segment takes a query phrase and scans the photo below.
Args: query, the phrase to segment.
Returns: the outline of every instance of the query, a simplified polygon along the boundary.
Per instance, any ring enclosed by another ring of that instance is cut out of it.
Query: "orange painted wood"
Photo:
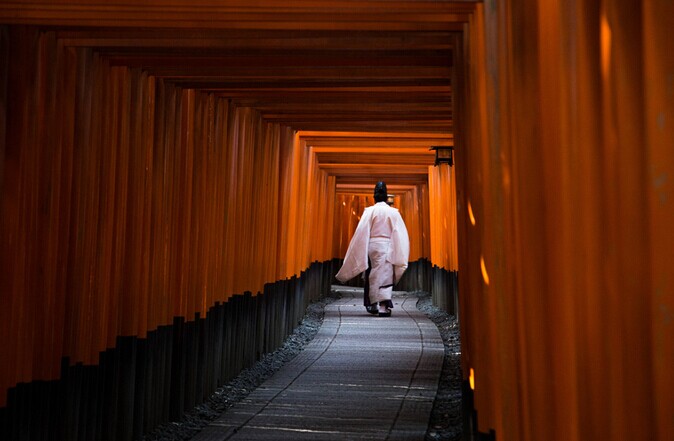
[[[452,268],[453,183],[455,179],[463,375],[474,369],[479,430],[505,440],[668,439],[673,425],[671,260],[673,211],[670,203],[672,91],[671,6],[663,2],[604,1],[387,2],[373,1],[294,1],[287,4],[159,0],[136,5],[5,2],[0,6],[0,23],[55,25],[50,31],[27,27],[0,27],[0,337],[4,343],[0,368],[0,406],[13,384],[59,376],[61,356],[89,364],[120,335],[141,335],[177,316],[191,317],[241,291],[258,292],[268,282],[296,275],[313,261],[341,257],[376,179],[387,179],[410,229],[413,253]],[[424,143],[456,146],[455,176],[427,166]],[[282,75],[260,68],[268,56]],[[415,68],[391,70],[408,63]]]
[[[3,34],[3,45],[9,49],[8,96],[7,144],[3,144],[3,178],[1,198],[2,316],[3,363],[0,380],[1,404],[5,404],[7,389],[20,382],[58,378],[62,356],[72,363],[97,364],[100,351],[113,347],[118,336],[145,336],[149,331],[171,323],[176,315],[191,320],[197,312],[203,317],[211,306],[241,292],[261,293],[265,284],[300,274],[313,262],[332,259],[332,210],[335,180],[318,167],[316,157],[288,128],[263,121],[255,109],[236,107],[222,97],[176,87],[141,70],[112,65],[89,49],[72,49],[59,45],[52,32],[15,28]]]
[[[456,187],[455,168],[444,164],[437,166],[428,166],[429,183],[428,188],[428,199],[430,222],[428,234],[433,239],[430,243],[430,259],[433,264],[448,271],[458,271],[457,227],[456,204]]]
[[[421,23],[427,30],[413,30],[419,23],[412,11],[434,11],[439,14],[444,10],[471,11],[472,3],[461,4],[429,2],[415,4],[389,2],[405,30],[387,30],[378,25],[370,30],[359,29],[367,15],[380,19],[375,12],[381,4],[339,3],[322,5],[319,9],[325,14],[329,8],[337,8],[330,18],[340,14],[344,30],[331,29],[336,23],[320,23],[316,6],[306,2],[286,5],[271,4],[254,8],[230,2],[210,13],[206,29],[189,18],[178,32],[165,29],[158,14],[166,11],[145,12],[143,19],[153,15],[159,28],[143,26],[129,17],[116,22],[112,18],[117,7],[124,11],[127,6],[110,4],[92,27],[57,29],[56,37],[63,46],[92,49],[111,65],[142,69],[155,78],[168,80],[183,89],[196,89],[230,99],[238,106],[257,108],[265,120],[284,124],[296,129],[322,130],[412,132],[450,134],[453,126],[452,99],[453,33],[444,28],[451,23],[441,20]],[[83,4],[76,8],[66,4],[28,6],[19,2],[8,16],[3,18],[0,5],[0,23],[13,21],[25,5],[27,14],[56,14],[62,26],[71,14],[99,14],[101,10]],[[216,24],[214,18],[227,9],[222,18],[234,17],[237,12],[259,14],[256,23]],[[292,10],[298,11],[298,20],[309,20],[316,29],[303,29],[283,20],[282,15]],[[134,15],[145,8],[160,10],[161,3],[136,6],[125,12]],[[346,15],[351,8],[358,12],[359,20],[350,20]],[[192,4],[182,17],[206,11],[198,12]],[[451,15],[446,19],[461,22],[465,17]],[[253,29],[235,29],[239,26],[253,26]],[[173,4],[174,12],[185,9]],[[102,20],[112,20],[104,27]],[[263,29],[265,20],[271,28]],[[300,11],[312,11],[310,16]]]
[[[485,4],[469,24],[464,67],[465,92],[454,100],[466,111],[457,119],[460,273],[463,372],[475,371],[475,406],[481,433],[494,429],[498,440],[668,439],[672,420],[671,381],[663,377],[663,362],[671,364],[671,350],[654,342],[674,337],[667,314],[672,296],[664,266],[653,263],[671,260],[671,230],[664,231],[673,214],[665,197],[670,164],[661,148],[673,138],[666,128],[672,101],[663,79],[671,72],[671,51],[662,53],[669,40],[660,32],[672,23],[666,7],[630,2],[519,2]]]
[[[134,25],[138,27],[253,29],[365,30],[402,30],[419,31],[440,29],[446,31],[459,30],[473,9],[472,1],[453,2],[418,2],[388,1],[384,11],[379,1],[367,1],[355,2],[344,0],[317,3],[313,1],[292,1],[281,5],[274,1],[260,2],[254,5],[238,0],[229,0],[225,2],[201,1],[186,5],[184,1],[156,0],[132,6],[127,4],[111,5],[95,1],[84,1],[75,6],[66,0],[50,3],[31,0],[4,2],[0,8],[0,20],[18,24],[55,24],[105,26]],[[339,16],[341,20],[334,20],[335,16]]]
[[[674,391],[674,378],[671,374],[671,368],[674,364],[674,346],[670,344],[674,325],[674,281],[671,270],[671,255],[674,248],[674,237],[671,226],[674,222],[674,207],[672,197],[672,172],[674,168],[674,158],[671,148],[674,137],[674,85],[674,42],[671,38],[671,18],[674,14],[674,5],[660,2],[645,4],[642,11],[643,25],[642,30],[644,65],[644,127],[649,169],[645,170],[645,184],[648,201],[648,225],[651,257],[648,270],[651,283],[650,301],[652,360],[652,384],[657,393],[653,401],[656,430],[654,435],[658,439],[665,439],[674,432],[674,394],[668,392]]]

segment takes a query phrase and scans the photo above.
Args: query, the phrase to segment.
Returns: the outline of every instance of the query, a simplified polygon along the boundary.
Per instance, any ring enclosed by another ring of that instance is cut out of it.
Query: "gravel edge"
[[[219,417],[225,411],[243,399],[258,386],[270,377],[287,362],[293,359],[315,336],[323,322],[325,306],[335,301],[335,297],[325,297],[317,301],[311,303],[307,308],[305,315],[291,335],[287,337],[282,346],[270,353],[266,354],[252,366],[243,370],[234,378],[224,385],[218,388],[205,402],[184,413],[181,420],[163,424],[144,436],[143,441],[164,441],[187,440],[192,438],[212,421]]]
[[[325,306],[335,301],[335,297],[329,296],[311,303],[307,308],[305,315],[294,331],[277,350],[267,354],[252,366],[243,370],[233,379],[219,388],[203,403],[183,414],[182,420],[163,424],[144,436],[144,441],[166,441],[189,440],[229,408],[240,401],[272,375],[287,362],[293,359],[315,336],[323,322]],[[460,358],[461,354],[458,322],[455,317],[432,305],[431,295],[426,292],[413,292],[409,294],[419,297],[417,308],[436,324],[444,343],[444,354],[443,365],[425,439],[427,441],[460,441],[462,433],[461,406],[461,373]]]
[[[444,355],[442,369],[425,439],[427,441],[460,441],[462,437],[462,399],[461,384],[462,380],[461,363],[461,348],[459,326],[456,316],[451,315],[432,304],[432,299],[429,293],[425,292],[411,293],[419,297],[417,308],[436,324],[444,344]]]

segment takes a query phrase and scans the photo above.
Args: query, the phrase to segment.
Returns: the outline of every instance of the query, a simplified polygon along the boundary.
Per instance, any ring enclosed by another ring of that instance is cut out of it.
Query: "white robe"
[[[343,283],[351,279],[364,271],[368,268],[368,257],[370,257],[371,271],[369,276],[370,288],[369,296],[372,303],[391,299],[392,285],[399,281],[408,265],[409,253],[409,237],[403,220],[398,210],[389,206],[384,202],[380,202],[365,209],[347,250],[343,265],[336,275],[337,279]]]

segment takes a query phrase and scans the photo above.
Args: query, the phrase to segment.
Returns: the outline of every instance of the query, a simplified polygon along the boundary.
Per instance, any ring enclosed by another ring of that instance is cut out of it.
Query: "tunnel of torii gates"
[[[17,0],[0,3],[0,437],[4,439],[133,439],[199,403],[218,386],[280,344],[297,323],[308,303],[326,293],[376,179],[386,180],[411,234],[410,269],[400,289],[430,291],[436,304],[460,317],[466,436],[508,440],[672,440],[674,433],[674,2],[651,0],[347,1],[144,0],[133,2]],[[456,164],[435,167],[432,146],[453,146]]]

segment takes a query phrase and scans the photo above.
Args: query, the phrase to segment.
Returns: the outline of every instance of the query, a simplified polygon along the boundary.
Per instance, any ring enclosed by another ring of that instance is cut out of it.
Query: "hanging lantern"
[[[435,150],[436,155],[435,160],[435,166],[444,163],[448,164],[449,166],[453,166],[454,162],[453,157],[453,152],[454,148],[449,146],[432,146],[429,150]]]

